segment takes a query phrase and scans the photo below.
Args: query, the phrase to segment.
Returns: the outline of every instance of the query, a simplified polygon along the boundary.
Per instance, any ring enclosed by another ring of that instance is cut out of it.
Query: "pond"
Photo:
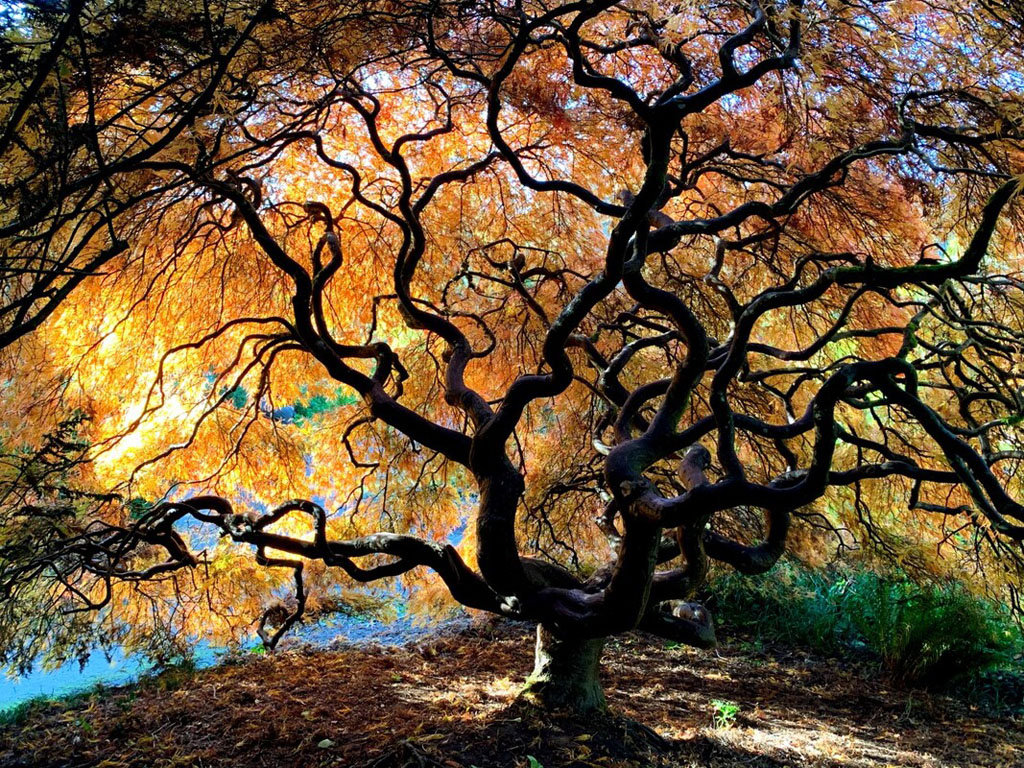
[[[0,712],[34,698],[64,696],[88,690],[98,685],[115,686],[128,683],[151,671],[151,665],[143,658],[115,650],[108,655],[100,651],[93,653],[83,667],[76,661],[71,661],[55,669],[46,670],[39,668],[23,677],[0,677]],[[339,615],[332,618],[294,628],[282,642],[282,646],[298,643],[325,648],[338,645],[380,645],[399,646],[420,641],[439,632],[454,631],[467,625],[469,621],[464,615],[438,624],[422,625],[405,616],[386,622],[364,617]],[[197,667],[214,666],[224,655],[227,650],[200,645],[195,652]],[[254,648],[258,645],[254,639],[249,647]]]

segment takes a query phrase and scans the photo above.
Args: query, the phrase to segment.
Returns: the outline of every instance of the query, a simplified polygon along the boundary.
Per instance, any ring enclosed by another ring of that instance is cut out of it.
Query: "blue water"
[[[48,696],[58,696],[92,688],[100,684],[109,685],[123,684],[135,678],[145,670],[145,664],[115,651],[108,660],[102,652],[93,653],[83,667],[77,661],[69,662],[56,669],[48,670],[37,669],[25,677],[0,679],[0,711],[32,698]]]
[[[37,669],[23,677],[7,678],[0,676],[0,712],[32,698],[63,696],[91,689],[98,685],[115,686],[128,683],[151,671],[148,662],[139,656],[127,655],[116,649],[108,656],[101,651],[94,652],[83,667],[75,660],[52,670]],[[441,631],[449,631],[466,625],[469,621],[464,618],[451,619],[441,625],[421,626],[405,616],[386,622],[358,617],[339,616],[293,629],[282,642],[282,649],[297,642],[319,647],[374,644],[399,646],[420,641]],[[195,651],[196,666],[207,667],[216,664],[226,651],[201,645]],[[253,640],[248,647],[253,647],[257,644]]]

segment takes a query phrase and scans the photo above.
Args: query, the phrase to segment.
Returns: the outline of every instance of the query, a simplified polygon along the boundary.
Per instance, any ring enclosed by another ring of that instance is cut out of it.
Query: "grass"
[[[34,698],[29,700],[7,708],[0,711],[0,726],[22,725],[27,721],[33,710],[50,701],[47,697]]]
[[[45,694],[0,709],[0,726],[18,726],[23,724],[35,714],[47,710],[71,710],[89,703],[100,702],[111,696],[115,689],[100,682],[87,689],[53,695]],[[126,695],[118,695],[118,705],[123,708],[130,707],[140,691],[175,691],[187,686],[195,678],[198,668],[192,657],[182,657],[172,662],[162,664],[139,676]]]
[[[62,695],[41,695],[0,710],[0,726],[18,726],[22,725],[35,715],[46,710],[57,709],[66,710],[83,706],[90,702],[102,700],[111,689],[99,684],[85,691],[78,691]]]

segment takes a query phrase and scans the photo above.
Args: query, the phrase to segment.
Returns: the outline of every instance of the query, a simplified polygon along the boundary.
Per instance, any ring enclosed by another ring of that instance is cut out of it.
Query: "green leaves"
[[[740,710],[740,706],[736,703],[731,701],[715,699],[711,701],[711,705],[713,713],[713,724],[716,729],[727,729],[732,727]]]

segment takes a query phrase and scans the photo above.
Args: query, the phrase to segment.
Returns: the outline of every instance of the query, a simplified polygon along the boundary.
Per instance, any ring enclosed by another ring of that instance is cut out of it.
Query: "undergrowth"
[[[4,708],[0,708],[0,726],[22,725],[28,721],[30,717],[41,711],[49,709],[68,709],[83,705],[87,702],[102,699],[111,689],[98,685],[88,690],[55,695],[41,695]]]
[[[87,689],[53,694],[44,694],[7,706],[0,705],[0,726],[20,725],[27,721],[32,714],[47,709],[71,709],[89,701],[101,701],[120,687],[110,687],[100,682]],[[199,668],[193,656],[189,655],[169,660],[150,659],[152,667],[126,686],[132,692],[119,698],[121,705],[131,705],[140,691],[175,691],[189,686],[194,681]]]
[[[994,696],[1004,705],[1024,708],[1024,701],[1017,701],[1024,692],[1024,641],[1020,627],[1002,607],[972,594],[958,582],[918,583],[897,572],[883,573],[854,569],[812,570],[792,562],[784,562],[766,575],[754,577],[726,573],[713,579],[708,590],[719,623],[730,630],[749,633],[763,641],[782,642],[829,654],[860,652],[874,656],[892,681],[898,685],[944,689],[954,686],[984,698]]]

